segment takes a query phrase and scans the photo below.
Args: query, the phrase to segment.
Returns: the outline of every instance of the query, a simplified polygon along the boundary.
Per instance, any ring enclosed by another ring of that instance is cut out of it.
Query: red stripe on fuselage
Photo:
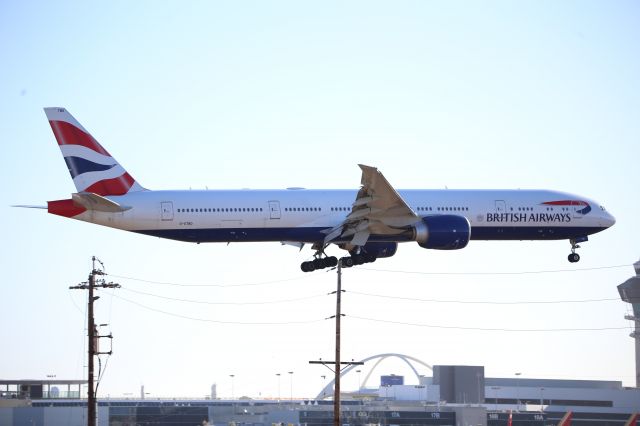
[[[584,201],[572,200],[563,200],[561,201],[543,202],[542,204],[546,205],[561,206],[586,206],[589,204]]]
[[[47,201],[48,209],[48,213],[62,216],[70,218],[80,214],[86,211],[86,208],[77,205],[70,199],[63,200]]]
[[[55,136],[59,145],[78,145],[83,146],[104,155],[111,156],[92,136],[67,122],[53,120],[49,121]]]
[[[83,191],[94,193],[102,196],[117,195],[123,195],[127,193],[135,181],[126,171],[124,174],[117,178],[101,180],[88,187]]]

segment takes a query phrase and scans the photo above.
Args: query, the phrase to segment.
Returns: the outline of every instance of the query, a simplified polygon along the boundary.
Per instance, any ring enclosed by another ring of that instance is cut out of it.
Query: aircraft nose
[[[616,220],[614,216],[607,212],[605,212],[604,220],[606,228],[613,226],[616,222]]]

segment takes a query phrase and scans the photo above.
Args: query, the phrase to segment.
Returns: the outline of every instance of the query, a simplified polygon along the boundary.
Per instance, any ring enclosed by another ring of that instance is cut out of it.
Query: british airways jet
[[[129,174],[65,108],[45,108],[46,114],[76,188],[70,199],[48,201],[48,213],[142,234],[194,243],[213,242],[260,242],[277,241],[302,247],[309,243],[314,251],[314,260],[303,262],[300,268],[305,272],[335,266],[339,259],[325,254],[325,249],[332,244],[350,253],[340,260],[347,267],[394,256],[399,242],[414,242],[424,249],[452,250],[465,248],[470,240],[569,240],[571,247],[570,262],[578,262],[580,258],[576,251],[579,243],[587,241],[589,235],[605,230],[615,223],[615,219],[598,203],[581,196],[549,190],[396,190],[377,168],[361,165],[362,175],[360,188],[355,190],[311,190],[299,188],[274,190],[148,190]]]

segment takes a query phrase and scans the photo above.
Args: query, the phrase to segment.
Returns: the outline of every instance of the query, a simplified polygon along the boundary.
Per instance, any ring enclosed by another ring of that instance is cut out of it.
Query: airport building
[[[485,377],[482,366],[432,366],[433,377],[418,376],[418,385],[405,385],[403,376],[380,376],[380,386],[342,393],[342,426],[509,426],[556,426],[569,412],[572,426],[637,426],[640,409],[640,388],[624,388],[619,381],[565,380]],[[114,426],[153,425],[171,426],[186,425],[249,426],[298,425],[311,426],[333,426],[333,384],[329,383],[315,398],[287,400],[221,400],[212,395],[207,399],[154,400],[146,399],[98,399],[98,424]],[[81,398],[80,391],[86,382],[80,381],[5,381],[0,381],[0,426],[81,426],[86,424],[86,399]],[[413,358],[398,354],[382,354],[369,359],[395,356],[425,364]]]

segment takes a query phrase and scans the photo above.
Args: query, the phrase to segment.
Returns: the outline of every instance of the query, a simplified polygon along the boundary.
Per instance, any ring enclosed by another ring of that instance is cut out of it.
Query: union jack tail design
[[[89,133],[65,108],[53,107],[44,109],[72,178],[78,192],[89,192],[104,196],[112,196],[123,195],[129,192],[145,190]]]

